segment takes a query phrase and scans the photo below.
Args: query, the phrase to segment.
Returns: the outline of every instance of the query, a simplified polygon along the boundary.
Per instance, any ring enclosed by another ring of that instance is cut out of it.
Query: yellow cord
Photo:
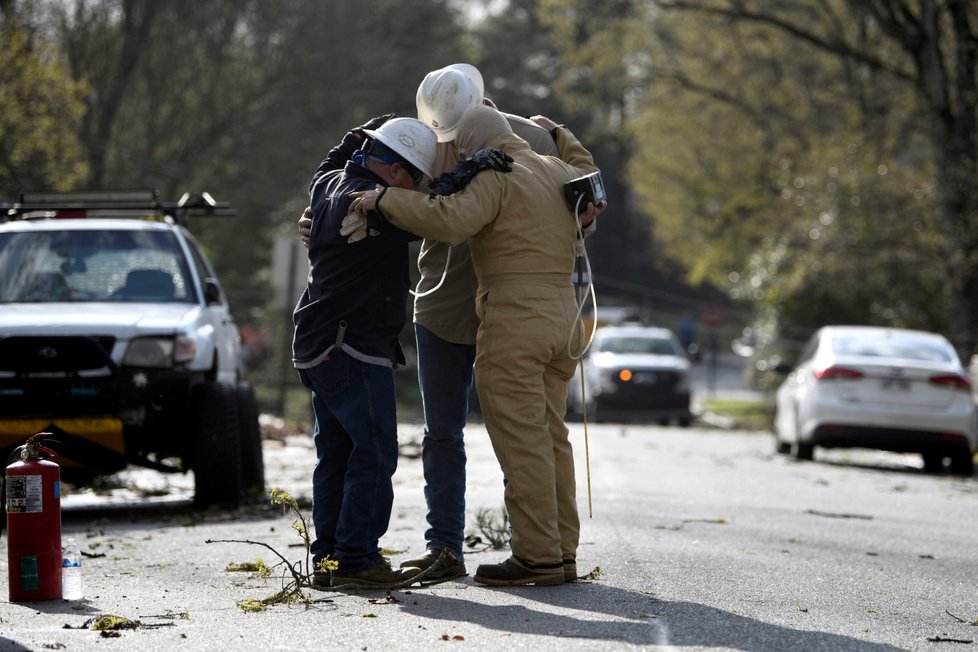
[[[589,445],[587,407],[585,389],[584,366],[583,355],[579,359],[581,382],[581,393],[582,401],[581,405],[582,411],[584,431],[586,470],[588,501],[588,512],[589,518],[593,518],[592,502],[591,476],[590,472]],[[583,329],[582,331],[582,340],[583,338]]]

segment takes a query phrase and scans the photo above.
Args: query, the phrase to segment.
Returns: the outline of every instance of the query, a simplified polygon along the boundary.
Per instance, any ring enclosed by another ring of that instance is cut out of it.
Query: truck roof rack
[[[188,217],[216,216],[227,217],[237,216],[237,211],[227,202],[217,202],[208,192],[194,193],[184,193],[177,202],[161,202],[158,189],[145,190],[42,192],[29,192],[21,194],[18,202],[11,204],[0,204],[0,221],[37,219],[129,218],[165,221],[170,220],[185,225]]]

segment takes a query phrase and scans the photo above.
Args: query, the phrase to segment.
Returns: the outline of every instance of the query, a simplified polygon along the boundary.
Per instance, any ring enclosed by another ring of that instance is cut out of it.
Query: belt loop
[[[341,320],[338,327],[336,339],[334,345],[337,349],[342,345],[347,327],[348,323],[344,320]]]

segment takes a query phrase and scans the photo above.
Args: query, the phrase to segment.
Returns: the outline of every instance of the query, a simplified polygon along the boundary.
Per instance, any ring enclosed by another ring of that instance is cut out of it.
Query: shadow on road
[[[400,604],[401,610],[421,618],[473,624],[489,629],[515,634],[561,637],[638,645],[661,645],[720,648],[758,652],[780,652],[788,649],[811,650],[847,650],[861,652],[896,652],[899,648],[832,633],[809,631],[771,624],[697,603],[659,600],[646,593],[622,589],[595,582],[578,582],[551,588],[476,589],[507,592],[522,601],[531,600],[563,609],[579,611],[580,616],[558,614],[537,610],[523,604],[489,605],[477,601],[441,596],[436,593],[414,592],[411,601]]]
[[[978,479],[978,470],[971,476],[956,475],[946,467],[942,472],[930,473],[915,464],[907,463],[902,454],[866,449],[837,449],[829,451],[817,451],[813,461],[795,460],[790,461],[800,464],[826,465],[841,468],[849,468],[901,475],[928,476],[937,478],[948,477],[964,481],[971,479]]]

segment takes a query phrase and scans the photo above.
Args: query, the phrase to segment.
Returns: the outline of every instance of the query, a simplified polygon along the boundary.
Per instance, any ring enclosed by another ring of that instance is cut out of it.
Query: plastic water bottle
[[[68,600],[79,600],[83,597],[82,582],[81,559],[80,550],[74,539],[68,539],[62,550],[62,598]]]

